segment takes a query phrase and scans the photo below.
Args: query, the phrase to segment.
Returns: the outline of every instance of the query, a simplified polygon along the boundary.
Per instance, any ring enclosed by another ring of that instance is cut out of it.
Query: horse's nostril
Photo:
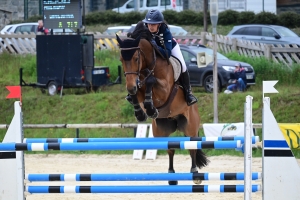
[[[133,86],[133,87],[129,89],[128,87],[127,90],[130,95],[135,95],[137,91],[137,87],[135,86]]]

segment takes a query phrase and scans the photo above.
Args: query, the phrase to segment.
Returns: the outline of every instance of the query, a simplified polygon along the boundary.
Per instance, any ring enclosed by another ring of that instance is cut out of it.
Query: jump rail
[[[23,139],[23,143],[70,143],[91,142],[149,142],[153,141],[157,142],[162,141],[173,141],[171,142],[180,141],[235,141],[240,140],[242,144],[243,142],[244,144],[244,137],[242,136],[236,136],[232,137],[170,137],[148,138],[25,138]],[[252,144],[255,144],[259,142],[259,136],[252,136]]]
[[[244,185],[181,185],[173,186],[159,185],[151,186],[147,185],[145,186],[26,186],[25,191],[31,193],[31,194],[36,193],[240,193],[244,192]],[[261,191],[261,185],[252,185],[251,190],[252,192],[256,192]]]
[[[244,180],[244,172],[239,172],[237,173],[177,173],[173,174],[169,173],[142,173],[108,174],[26,174],[24,179],[31,182],[40,181],[162,181],[183,180],[187,181],[192,180],[207,180],[205,181],[212,180]],[[252,172],[252,180],[256,180],[261,179],[261,172]]]
[[[174,142],[162,141],[158,142],[154,141],[150,142],[116,142],[118,143],[112,142],[102,142],[80,143],[4,143],[0,144],[0,151],[45,151],[52,150],[71,151],[82,150],[80,151],[87,150],[132,150],[155,149],[159,149],[163,150],[172,149],[233,149],[242,147],[240,139],[236,141],[194,141]]]

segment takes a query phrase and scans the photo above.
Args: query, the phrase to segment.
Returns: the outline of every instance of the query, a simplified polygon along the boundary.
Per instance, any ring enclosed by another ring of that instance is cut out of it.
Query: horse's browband
[[[120,48],[120,50],[133,50],[140,49],[140,47],[133,47],[129,48]]]

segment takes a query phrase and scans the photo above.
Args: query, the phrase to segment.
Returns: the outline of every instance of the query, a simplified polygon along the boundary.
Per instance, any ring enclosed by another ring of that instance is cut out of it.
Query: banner
[[[217,123],[219,124],[211,123],[212,124],[208,123],[203,124],[204,133],[206,137],[218,137],[223,136],[221,137],[232,136],[244,136],[244,123],[242,122],[240,123]],[[253,131],[252,134],[253,136]]]
[[[300,123],[278,123],[279,127],[285,138],[287,142],[291,149],[300,149]]]
[[[221,123],[217,124],[211,123],[207,123],[203,124],[203,128],[205,136],[208,137],[217,137],[224,136],[222,137],[231,136],[244,136],[244,123],[242,122],[240,123]],[[287,142],[291,149],[300,149],[300,123],[278,123],[280,129]]]

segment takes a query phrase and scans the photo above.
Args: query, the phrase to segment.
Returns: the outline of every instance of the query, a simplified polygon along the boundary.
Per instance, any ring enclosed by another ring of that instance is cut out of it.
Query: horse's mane
[[[129,32],[127,35],[127,37],[133,38],[135,39],[139,37],[140,35],[141,39],[145,39],[149,41],[153,40],[152,39],[152,35],[148,28],[146,27],[142,21],[139,21],[136,26],[133,32]]]
[[[133,32],[129,32],[127,35],[127,37],[129,37],[135,39],[139,37],[142,39],[145,39],[150,42],[153,38],[152,34],[142,21],[139,21],[136,26]],[[151,44],[155,50],[158,55],[162,58],[165,59],[163,55],[161,53],[156,47]]]

